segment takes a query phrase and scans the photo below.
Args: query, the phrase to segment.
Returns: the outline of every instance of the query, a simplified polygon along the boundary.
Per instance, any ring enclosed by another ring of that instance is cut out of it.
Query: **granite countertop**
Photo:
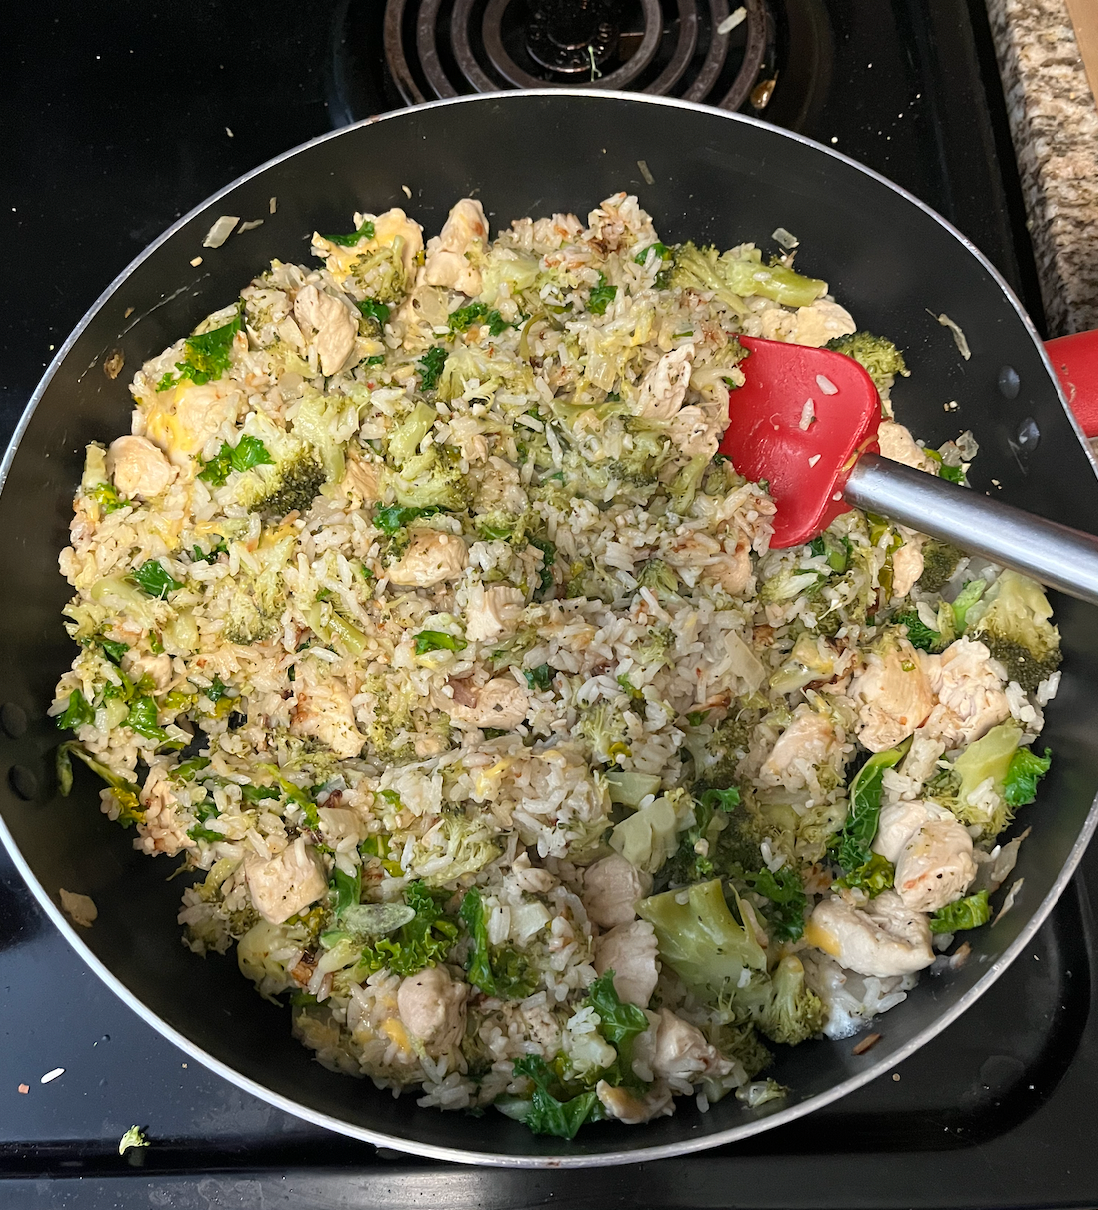
[[[1004,88],[1049,328],[1050,337],[1098,327],[1098,111],[1093,90],[1098,90],[1098,60],[1091,58],[1098,26],[1090,0],[986,0]],[[1084,54],[1088,57],[1091,74],[1089,83]]]

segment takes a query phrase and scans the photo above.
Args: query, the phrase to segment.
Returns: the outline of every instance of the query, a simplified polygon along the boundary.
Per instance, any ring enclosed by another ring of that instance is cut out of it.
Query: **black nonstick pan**
[[[0,830],[20,870],[72,945],[127,1003],[182,1048],[243,1088],[294,1114],[364,1140],[443,1159],[520,1166],[621,1164],[696,1151],[735,1140],[812,1111],[889,1069],[960,1015],[1025,947],[1068,882],[1098,819],[1098,610],[1065,596],[1054,599],[1064,652],[1062,684],[1041,739],[1057,756],[1037,802],[1018,823],[1033,826],[1014,876],[1025,878],[1013,908],[995,926],[971,933],[972,955],[961,969],[930,976],[881,1022],[879,1044],[857,1056],[850,1041],[810,1043],[780,1052],[770,1074],[792,1090],[786,1099],[752,1112],[730,1097],[702,1114],[686,1099],[673,1117],[630,1129],[611,1122],[585,1128],[573,1143],[537,1137],[500,1115],[442,1114],[320,1067],[290,1035],[288,1013],[259,998],[228,957],[197,958],[181,945],[176,920],[180,890],[167,861],[148,861],[99,810],[94,779],[80,771],[71,797],[59,797],[52,766],[59,733],[46,713],[57,678],[74,654],[59,617],[70,591],[57,569],[87,442],[128,431],[131,404],[126,385],[134,369],[228,300],[273,257],[305,261],[312,230],[342,230],[350,213],[402,206],[432,234],[457,198],[476,195],[496,226],[525,215],[588,210],[619,189],[638,193],[665,240],[767,245],[779,225],[799,237],[798,269],[825,280],[859,321],[903,347],[912,375],[893,391],[898,418],[935,446],[970,427],[982,446],[971,473],[975,488],[1064,524],[1098,533],[1098,490],[1093,465],[1032,325],[1000,276],[966,239],[910,195],[827,148],[750,119],[672,100],[601,92],[557,90],[464,98],[393,113],[315,140],[244,177],[180,221],[110,286],[64,345],[35,393],[4,461],[0,513],[0,565],[4,573],[4,624],[0,633]],[[92,895],[100,912],[94,927],[77,932],[59,909],[60,887]],[[227,214],[265,221],[213,251],[200,246],[215,218]],[[961,325],[972,352],[964,361],[939,313]],[[43,256],[43,275],[64,274]]]

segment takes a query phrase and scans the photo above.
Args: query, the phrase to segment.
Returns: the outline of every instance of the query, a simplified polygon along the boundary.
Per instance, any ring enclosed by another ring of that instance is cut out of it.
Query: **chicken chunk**
[[[804,764],[814,768],[825,762],[836,746],[835,730],[829,720],[809,707],[800,706],[792,721],[778,739],[761,769],[761,780],[771,785],[802,786],[806,782]]]
[[[137,654],[129,650],[123,655],[121,664],[122,668],[135,684],[141,681],[146,675],[150,679],[154,688],[159,692],[165,690],[171,681],[173,673],[171,656],[165,653],[159,655],[147,654]]]
[[[977,869],[973,856],[973,842],[968,832],[949,811],[935,804],[916,800],[887,806],[881,813],[877,832],[872,848],[895,865],[895,888],[905,906],[914,911],[934,912],[963,895],[975,877]]]
[[[263,918],[273,924],[280,924],[311,905],[327,892],[328,884],[319,856],[300,837],[281,852],[267,859],[251,851],[244,859],[244,875],[253,906]]]
[[[510,730],[519,725],[525,718],[529,704],[529,693],[511,677],[506,675],[494,678],[480,687],[467,686],[460,682],[450,682],[455,691],[453,699],[446,706],[453,718],[477,727],[487,727],[503,730]]]
[[[658,982],[657,944],[654,929],[647,921],[636,920],[631,923],[619,925],[599,937],[596,942],[594,963],[597,973],[601,975],[611,968],[614,972],[614,987],[621,1000],[646,1008]]]
[[[418,530],[400,560],[389,568],[387,573],[391,582],[396,586],[425,588],[459,577],[465,568],[467,552],[466,544],[460,536],[431,530]]]
[[[149,498],[159,495],[166,490],[178,473],[159,447],[145,437],[129,435],[116,439],[110,446],[106,456],[107,471],[119,492],[128,499],[137,496]]]
[[[931,471],[932,463],[921,447],[916,443],[908,429],[903,425],[891,420],[883,420],[878,427],[878,444],[882,456],[921,471]]]
[[[398,1013],[406,1029],[421,1041],[429,1052],[438,1055],[457,1045],[464,1034],[468,985],[462,982],[455,982],[443,966],[433,966],[402,980],[397,993]]]
[[[596,1093],[608,1115],[628,1125],[642,1124],[656,1117],[673,1112],[673,1095],[669,1086],[662,1082],[654,1084],[644,1092],[643,1097],[638,1097],[622,1086],[613,1086],[601,1079],[596,1086]]]
[[[346,455],[346,469],[340,487],[360,504],[374,503],[380,499],[379,474],[377,465],[366,460],[349,449]]]
[[[920,541],[905,541],[903,545],[893,552],[892,559],[893,580],[891,598],[897,600],[907,596],[924,571],[924,561]]]
[[[298,322],[309,324],[316,334],[315,338],[321,372],[327,376],[335,374],[343,368],[354,348],[358,331],[358,321],[349,303],[317,289],[315,285],[307,285],[298,292],[294,305],[294,313]]]
[[[424,270],[424,279],[428,285],[449,287],[471,297],[480,293],[482,288],[481,271],[469,262],[468,254],[477,242],[484,243],[488,236],[488,222],[480,202],[467,198],[459,201],[452,209],[439,235],[428,240]]]
[[[662,356],[645,374],[641,382],[636,412],[641,418],[660,421],[670,421],[679,411],[684,401],[690,378],[695,350],[693,343],[687,343]]]
[[[639,870],[620,854],[615,853],[594,863],[585,870],[582,899],[589,918],[600,927],[608,929],[629,923],[636,919],[635,903],[650,893],[652,886],[652,876]]]
[[[634,1041],[633,1060],[647,1067],[657,1079],[674,1077],[685,1078],[692,1082],[703,1076],[718,1077],[730,1074],[732,1063],[710,1044],[698,1028],[679,1017],[667,1008],[661,1008],[656,1021]]]
[[[804,937],[807,942],[833,957],[845,968],[866,976],[885,977],[908,974],[926,968],[934,961],[928,918],[923,914],[909,909],[896,891],[889,890],[879,894],[863,908],[856,908],[838,897],[827,898],[816,905],[806,925]]]
[[[471,641],[487,641],[496,639],[506,631],[512,629],[524,604],[524,596],[519,589],[497,584],[486,589],[481,583],[470,587],[466,609],[466,638]]]
[[[991,662],[991,651],[981,642],[964,637],[949,645],[941,655],[928,657],[927,668],[930,686],[939,701],[926,724],[927,732],[941,739],[947,748],[962,747],[980,738],[989,730],[1009,717],[1010,711],[1005,690]]]
[[[343,681],[333,677],[325,679],[309,673],[296,682],[296,704],[291,714],[290,733],[296,736],[316,739],[324,744],[341,760],[356,758],[366,741],[357,728],[349,692]]]
[[[858,710],[861,723],[859,739],[873,753],[894,747],[924,723],[935,703],[920,655],[907,640],[901,640],[886,650],[885,654],[870,653],[864,668],[852,679],[850,694]]]
[[[243,394],[228,381],[211,382],[198,386],[185,379],[171,391],[160,392],[140,422],[146,436],[180,466],[193,466],[192,459],[217,432],[227,420],[235,420]]]
[[[809,305],[800,307],[796,310],[796,321],[792,338],[794,343],[820,348],[835,337],[856,333],[857,327],[849,313],[837,303],[824,299],[819,299]]]

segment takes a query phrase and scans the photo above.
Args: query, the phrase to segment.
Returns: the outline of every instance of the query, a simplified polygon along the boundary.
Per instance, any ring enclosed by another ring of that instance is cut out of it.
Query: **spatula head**
[[[751,481],[766,480],[777,510],[771,547],[783,548],[805,543],[823,531],[847,506],[841,492],[857,457],[865,451],[876,452],[881,411],[879,394],[869,375],[854,359],[833,351],[750,337],[739,338],[750,354],[740,365],[747,381],[729,393],[730,422],[719,449],[731,459],[737,471]]]

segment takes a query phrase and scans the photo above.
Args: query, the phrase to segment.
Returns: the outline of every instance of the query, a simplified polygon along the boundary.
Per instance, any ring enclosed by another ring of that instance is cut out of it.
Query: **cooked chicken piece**
[[[305,738],[314,738],[326,745],[340,760],[352,759],[358,755],[366,741],[357,728],[349,692],[343,681],[333,677],[321,680],[311,669],[296,682],[296,703],[291,714],[290,733]]]
[[[924,561],[920,541],[907,541],[892,553],[893,582],[891,595],[893,600],[900,599],[908,595],[914,585],[923,573]]]
[[[907,640],[900,640],[882,656],[876,653],[869,654],[865,667],[851,681],[850,696],[858,708],[862,725],[858,738],[869,751],[878,752],[895,746],[921,726],[934,706],[934,698],[919,654]]]
[[[703,569],[701,574],[703,579],[714,579],[730,596],[738,596],[745,592],[751,580],[754,571],[750,553],[750,546],[746,538],[741,538],[733,552],[718,555]]]
[[[883,420],[878,427],[878,443],[882,456],[921,471],[931,471],[932,462],[914,440],[909,430],[903,425],[891,420]]]
[[[694,343],[687,343],[666,354],[647,370],[641,381],[636,414],[645,419],[667,421],[676,415],[682,406],[689,384],[695,348]]]
[[[801,761],[815,768],[823,763],[833,750],[836,743],[835,731],[830,721],[810,707],[802,705],[797,710],[791,723],[779,737],[761,769],[760,780],[771,785],[785,785],[790,788],[803,786],[806,780]]]
[[[346,457],[346,467],[341,486],[346,493],[356,499],[359,504],[373,503],[380,499],[377,464],[367,461],[349,448]]]
[[[899,769],[902,775],[915,781],[921,786],[935,771],[938,759],[945,750],[945,743],[929,732],[929,727],[924,726],[914,733],[911,745]],[[929,717],[933,718],[934,710]]]
[[[320,806],[317,809],[321,832],[326,843],[334,848],[344,839],[353,838],[357,841],[366,838],[365,825],[356,812],[348,807]]]
[[[432,530],[418,530],[414,535],[407,549],[399,561],[386,570],[388,577],[394,585],[423,588],[460,577],[465,567],[467,551],[465,543],[461,537]]]
[[[511,677],[505,675],[496,677],[477,688],[460,681],[450,681],[455,696],[441,708],[448,710],[452,718],[482,728],[487,727],[509,731],[524,721],[529,705],[529,693]]]
[[[862,909],[855,908],[837,897],[827,898],[816,905],[807,923],[804,935],[805,940],[837,960],[841,966],[867,976],[885,977],[908,974],[925,968],[934,961],[928,918],[923,914],[909,909],[895,891],[887,890],[876,896]]]
[[[242,394],[229,380],[213,382],[198,386],[185,379],[172,390],[158,393],[155,402],[141,420],[146,436],[169,455],[179,465],[193,466],[192,459],[227,420],[235,420]]]
[[[488,464],[483,473],[476,499],[477,509],[484,511],[499,509],[517,515],[529,507],[529,499],[520,482],[519,469],[504,459],[492,455],[488,460]]]
[[[149,676],[157,692],[166,689],[172,678],[173,673],[171,656],[165,653],[159,655],[147,654],[137,654],[130,650],[122,656],[121,667],[136,685],[144,676]]]
[[[358,321],[349,303],[317,289],[315,285],[307,285],[298,292],[294,305],[294,313],[298,322],[308,324],[316,333],[316,342],[321,372],[327,376],[333,375],[343,368],[354,347],[358,331]]]
[[[468,985],[462,982],[455,982],[443,966],[433,966],[402,980],[397,993],[398,1013],[407,1030],[421,1041],[428,1051],[438,1055],[457,1045],[464,1033]]]
[[[486,589],[481,583],[470,586],[466,611],[466,638],[471,641],[486,641],[493,640],[514,627],[524,604],[524,596],[519,589],[497,584]]]
[[[793,343],[815,347],[821,347],[834,338],[856,332],[857,327],[849,313],[837,303],[822,298],[807,306],[799,307],[796,312],[796,322],[792,338]]]
[[[673,1095],[669,1086],[663,1082],[654,1084],[639,1098],[622,1086],[611,1086],[603,1079],[596,1084],[596,1093],[608,1115],[628,1125],[641,1124],[671,1111]]]
[[[668,1009],[661,1008],[656,1022],[635,1039],[633,1053],[634,1061],[646,1065],[657,1079],[675,1077],[692,1079],[702,1075],[718,1077],[730,1074],[732,1063],[710,1044],[698,1028],[684,1020]]]
[[[954,642],[939,655],[929,657],[926,662],[930,685],[938,700],[938,705],[927,720],[926,731],[942,740],[947,748],[964,746],[980,738],[994,726],[1008,718],[1010,713],[1008,701],[1002,684],[992,665],[990,650],[981,642],[964,637]]]
[[[657,944],[653,927],[646,921],[635,920],[631,923],[619,925],[596,939],[594,965],[599,975],[610,969],[614,971],[614,987],[621,1000],[646,1008],[658,982]]]
[[[127,498],[135,497],[150,498],[161,494],[176,477],[177,472],[159,447],[145,437],[129,435],[118,438],[110,446],[106,456],[106,468],[118,491]]]
[[[533,867],[527,850],[522,850],[512,864],[510,876],[521,891],[537,894],[544,894],[551,890],[557,881],[551,872],[541,867]]]
[[[300,837],[281,852],[267,859],[251,851],[244,858],[244,875],[253,905],[263,918],[273,924],[280,924],[309,906],[327,892],[328,883],[319,857],[313,849],[306,847],[304,839]]]
[[[427,284],[451,288],[469,296],[475,296],[482,291],[481,271],[469,262],[467,255],[476,242],[484,243],[488,236],[488,222],[480,202],[467,198],[459,201],[452,209],[439,235],[429,240],[424,268],[424,279]]]
[[[884,808],[880,815],[878,830],[872,848],[895,865],[895,888],[906,907],[914,911],[934,912],[963,895],[976,875],[977,867],[973,857],[973,842],[968,832],[949,811],[933,803],[914,801],[900,803]]]
[[[668,431],[672,441],[681,452],[691,457],[704,455],[710,457],[716,453],[719,442],[727,421],[727,405],[724,404],[724,415],[717,409],[691,405],[681,408],[671,421]]]
[[[636,869],[629,861],[617,852],[594,863],[585,870],[582,899],[589,918],[600,927],[609,929],[615,926],[628,924],[636,919],[635,903],[650,893],[652,886],[652,876]]]

